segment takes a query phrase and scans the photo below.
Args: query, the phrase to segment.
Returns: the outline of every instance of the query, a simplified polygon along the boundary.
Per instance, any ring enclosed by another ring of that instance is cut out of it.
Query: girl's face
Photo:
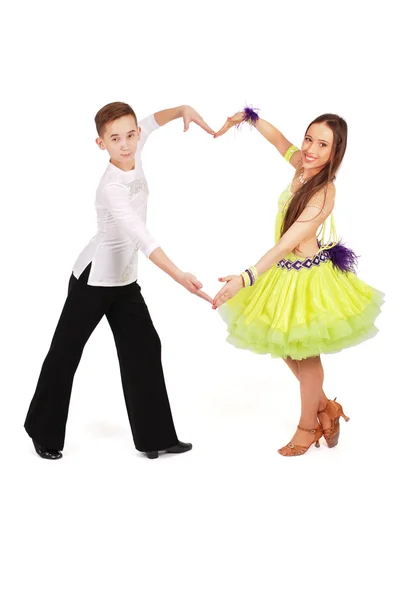
[[[302,152],[303,166],[304,170],[319,172],[327,163],[330,159],[334,138],[333,132],[329,126],[324,123],[314,123],[309,128],[306,134],[301,148]]]

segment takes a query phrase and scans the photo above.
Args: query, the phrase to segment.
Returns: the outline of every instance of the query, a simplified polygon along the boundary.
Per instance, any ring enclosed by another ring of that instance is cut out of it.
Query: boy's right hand
[[[198,281],[196,277],[190,273],[181,273],[176,280],[179,284],[186,288],[190,293],[194,294],[207,301],[211,304],[213,302],[211,297],[201,290],[203,284],[199,281]]]
[[[238,125],[242,123],[244,118],[244,111],[240,111],[235,114],[231,117],[228,117],[225,123],[221,129],[212,137],[216,138],[219,137],[224,134],[232,127]]]

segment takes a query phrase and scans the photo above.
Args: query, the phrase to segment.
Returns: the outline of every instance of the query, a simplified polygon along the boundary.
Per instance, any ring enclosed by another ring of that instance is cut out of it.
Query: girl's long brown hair
[[[328,162],[321,171],[310,179],[296,191],[289,205],[282,225],[281,236],[288,230],[299,217],[313,196],[322,189],[325,188],[327,193],[328,184],[335,179],[336,173],[341,163],[344,156],[347,144],[347,125],[344,119],[334,114],[323,114],[310,123],[305,134],[306,135],[310,127],[315,123],[325,123],[333,132],[333,144],[330,158]]]

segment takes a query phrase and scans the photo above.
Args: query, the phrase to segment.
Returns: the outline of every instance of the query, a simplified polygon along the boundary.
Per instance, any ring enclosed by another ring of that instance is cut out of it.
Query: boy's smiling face
[[[112,164],[126,171],[135,168],[135,155],[138,142],[140,138],[140,129],[137,124],[135,118],[131,115],[127,115],[110,122],[105,127],[102,136],[97,138],[96,142],[99,147],[109,153]]]

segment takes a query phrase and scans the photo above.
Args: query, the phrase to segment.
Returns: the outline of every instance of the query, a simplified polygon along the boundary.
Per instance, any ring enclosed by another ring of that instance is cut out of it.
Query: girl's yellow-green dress
[[[314,257],[302,258],[292,253],[262,275],[253,286],[242,289],[237,295],[222,306],[219,311],[228,326],[229,335],[227,341],[237,347],[282,358],[288,357],[298,360],[327,353],[333,353],[362,342],[374,336],[378,330],[373,323],[380,312],[384,294],[363,282],[352,271],[345,272],[335,267],[326,250],[322,249]],[[275,241],[278,241],[285,212],[293,196],[290,183],[280,196],[275,228]],[[332,219],[331,236],[336,236]]]

